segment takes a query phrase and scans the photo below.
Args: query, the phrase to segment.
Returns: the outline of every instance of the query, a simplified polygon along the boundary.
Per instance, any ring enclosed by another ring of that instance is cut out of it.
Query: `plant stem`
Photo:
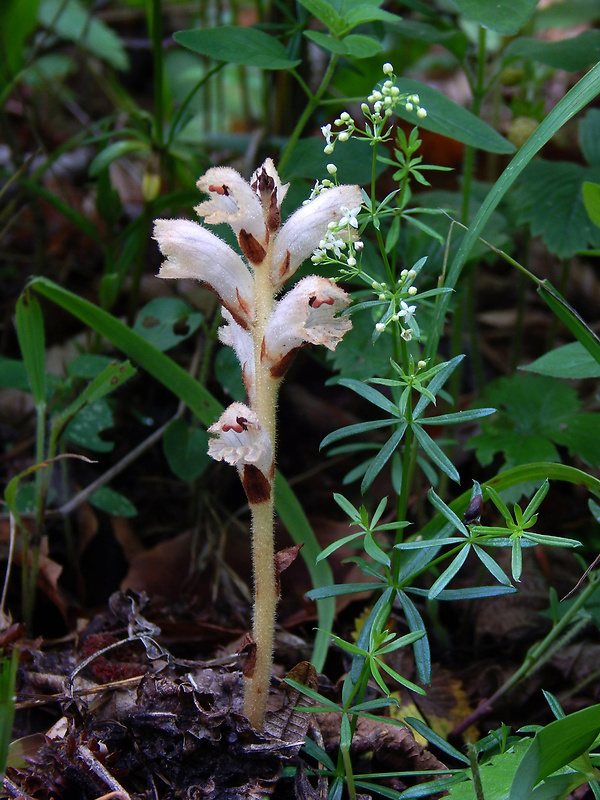
[[[244,713],[256,730],[262,731],[269,690],[273,651],[275,616],[278,594],[275,570],[274,535],[274,486],[272,478],[269,496],[264,502],[250,503],[252,518],[252,546],[254,582],[253,638],[255,645],[255,662],[251,674],[245,677]],[[261,363],[261,350],[266,328],[272,312],[273,302],[273,289],[271,283],[271,257],[268,251],[266,258],[255,272],[255,293],[256,315],[252,333],[254,342],[255,366],[255,395],[252,406],[275,448],[277,392],[279,381],[271,377],[269,369]]]

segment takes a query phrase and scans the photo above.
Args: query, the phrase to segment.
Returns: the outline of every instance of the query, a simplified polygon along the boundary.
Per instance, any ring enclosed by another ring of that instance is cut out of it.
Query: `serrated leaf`
[[[73,42],[102,59],[118,70],[126,70],[129,65],[128,57],[122,42],[112,29],[99,19],[95,17],[76,0],[41,0],[38,11],[38,20],[41,25],[51,30],[61,38]]]
[[[173,37],[178,43],[194,52],[210,57],[216,60],[273,70],[290,69],[298,65],[300,60],[290,59],[284,46],[275,38],[254,27],[243,27],[230,25],[211,28],[190,30],[176,32]]]
[[[124,517],[129,518],[137,516],[138,512],[136,508],[132,502],[122,494],[108,487],[102,487],[94,492],[89,498],[89,502],[97,508],[113,516]]]
[[[557,42],[544,41],[529,37],[521,37],[514,40],[508,45],[503,54],[505,60],[521,57],[531,59],[555,68],[573,72],[584,70],[592,64],[600,60],[600,30],[588,30],[574,37],[567,38]]]
[[[504,0],[500,3],[495,0],[455,0],[456,4],[464,16],[478,22],[485,27],[505,35],[512,36],[520,30],[532,16],[539,0]]]
[[[529,364],[518,367],[522,371],[526,371],[557,378],[572,379],[595,378],[600,377],[600,365],[583,346],[580,342],[574,342],[552,350]],[[599,188],[599,213],[600,211],[600,185]]]
[[[592,223],[584,207],[582,188],[584,182],[590,180],[600,181],[600,167],[587,167],[570,162],[552,162],[540,159],[526,167],[514,196],[517,203],[521,220],[530,223],[533,236],[541,236],[548,249],[560,258],[568,258],[589,246],[600,247],[600,232]]]
[[[470,112],[441,93],[421,82],[404,78],[400,78],[396,83],[402,93],[418,94],[421,106],[427,110],[427,117],[422,119],[417,117],[415,111],[408,112],[396,106],[395,113],[410,124],[429,130],[484,151],[508,154],[514,153],[515,147],[497,131]]]
[[[151,301],[140,310],[133,326],[133,331],[138,334],[154,347],[162,352],[166,351],[188,338],[200,327],[203,317],[202,313],[193,310],[189,305],[179,298],[169,297],[160,297]]]
[[[327,51],[339,55],[350,56],[359,59],[372,57],[383,50],[383,45],[372,38],[364,35],[356,34],[350,34],[342,38],[336,38],[317,31],[308,30],[304,32],[304,36],[315,44]]]
[[[207,453],[208,443],[208,434],[204,429],[190,426],[188,422],[182,418],[177,418],[170,423],[165,432],[163,439],[163,450],[172,471],[180,479],[186,481],[193,481],[202,475],[208,467],[211,461]]]

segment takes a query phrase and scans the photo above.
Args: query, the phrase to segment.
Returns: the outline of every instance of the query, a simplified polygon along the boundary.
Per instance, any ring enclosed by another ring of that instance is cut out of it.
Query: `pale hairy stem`
[[[250,503],[252,518],[252,545],[254,580],[253,638],[256,646],[256,658],[252,675],[245,678],[244,714],[258,731],[263,729],[272,666],[275,617],[278,595],[275,572],[274,531],[274,487],[272,476],[269,500],[259,503]],[[273,308],[273,290],[270,277],[271,255],[268,251],[265,259],[255,271],[255,293],[256,317],[253,332],[255,363],[255,396],[252,409],[257,415],[263,428],[271,439],[275,452],[276,428],[276,406],[279,381],[272,378],[267,367],[262,365],[260,357],[263,338]]]

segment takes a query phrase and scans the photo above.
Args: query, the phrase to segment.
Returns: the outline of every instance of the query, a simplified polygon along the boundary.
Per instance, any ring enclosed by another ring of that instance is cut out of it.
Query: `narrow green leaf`
[[[391,562],[388,556],[381,548],[375,540],[372,534],[369,532],[365,535],[364,542],[364,548],[366,553],[376,562],[389,567]]]
[[[581,317],[549,282],[546,278],[538,285],[538,292],[554,313],[565,325],[596,361],[600,364],[600,339]]]
[[[450,460],[441,449],[419,424],[413,424],[412,429],[415,437],[430,460],[435,464],[449,477],[456,482],[460,484],[460,475]]]
[[[532,16],[539,0],[504,0],[500,2],[493,0],[455,0],[460,12],[466,17],[476,21],[485,27],[507,36],[511,36],[517,33],[527,22]]]
[[[396,417],[398,417],[398,411],[397,406],[393,403],[384,395],[369,385],[354,379],[345,379],[343,378],[338,381],[338,384],[348,388],[378,407]]]
[[[149,147],[147,143],[140,140],[126,140],[115,142],[109,145],[99,152],[92,161],[87,171],[91,177],[97,177],[101,171],[105,169],[114,161],[129,153],[144,150],[148,151]]]
[[[322,441],[320,445],[320,449],[342,439],[347,437],[364,433],[373,430],[395,424],[397,420],[391,419],[384,419],[361,423],[354,424],[337,430],[327,435]]]
[[[321,552],[317,557],[317,562],[327,558],[334,552],[341,547],[365,535],[362,530],[342,538],[332,543]]]
[[[452,746],[430,728],[422,721],[412,717],[406,717],[405,721],[432,744],[458,761],[469,765],[469,759],[462,753]]]
[[[194,52],[210,57],[218,61],[257,67],[270,70],[292,69],[299,64],[300,60],[289,59],[285,48],[277,39],[254,27],[243,27],[230,25],[210,28],[179,31],[174,34],[175,41]]]
[[[366,472],[361,485],[361,492],[365,492],[369,487],[391,457],[398,446],[407,428],[407,423],[402,423],[390,437],[383,446],[374,458]]]
[[[113,361],[106,366],[101,372],[80,394],[72,403],[53,420],[53,424],[63,425],[75,415],[85,404],[92,404],[119,388],[123,383],[136,374],[135,368],[127,361],[120,363]]]
[[[498,580],[500,584],[507,586],[512,586],[511,581],[504,571],[486,551],[481,547],[477,545],[474,545],[474,550],[480,560],[493,577],[494,577]]]
[[[328,586],[324,586],[316,589],[312,589],[305,595],[310,599],[315,600],[363,592],[382,588],[386,585],[382,582],[363,582],[365,583],[337,584]]]
[[[436,510],[442,514],[454,527],[462,532],[466,536],[468,536],[468,530],[464,523],[452,509],[438,496],[432,487],[428,492],[427,497]]]
[[[427,417],[423,424],[432,425],[445,425],[460,424],[489,416],[497,411],[495,408],[480,408],[441,415],[434,417]]]
[[[471,545],[465,545],[445,570],[436,580],[429,590],[428,598],[431,600],[435,599],[447,585],[458,573],[465,562],[471,548]]]
[[[35,405],[39,408],[45,406],[46,395],[45,390],[45,344],[43,316],[39,302],[29,291],[25,290],[18,299],[16,310],[16,323],[17,335]]]
[[[577,36],[565,38],[559,41],[545,41],[529,37],[520,37],[509,43],[503,54],[504,60],[514,59],[519,57],[533,60],[555,68],[573,72],[585,70],[591,65],[600,60],[600,30],[587,30]]]
[[[429,643],[427,635],[414,641],[413,650],[419,680],[424,683],[430,683],[431,679],[431,657]],[[411,632],[417,632],[426,630],[422,617],[411,599],[403,590],[397,590],[397,596],[405,615],[408,626]]]

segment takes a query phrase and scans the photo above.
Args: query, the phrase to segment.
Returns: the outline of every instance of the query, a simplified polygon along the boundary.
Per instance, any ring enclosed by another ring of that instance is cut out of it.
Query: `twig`
[[[19,800],[35,800],[31,796],[27,794],[21,789],[9,778],[5,776],[3,780],[3,788],[7,791],[10,796]]]
[[[79,745],[77,749],[78,755],[86,764],[96,776],[106,783],[113,791],[108,795],[104,795],[104,798],[109,797],[118,797],[122,800],[131,800],[130,796],[94,755],[86,745]]]

